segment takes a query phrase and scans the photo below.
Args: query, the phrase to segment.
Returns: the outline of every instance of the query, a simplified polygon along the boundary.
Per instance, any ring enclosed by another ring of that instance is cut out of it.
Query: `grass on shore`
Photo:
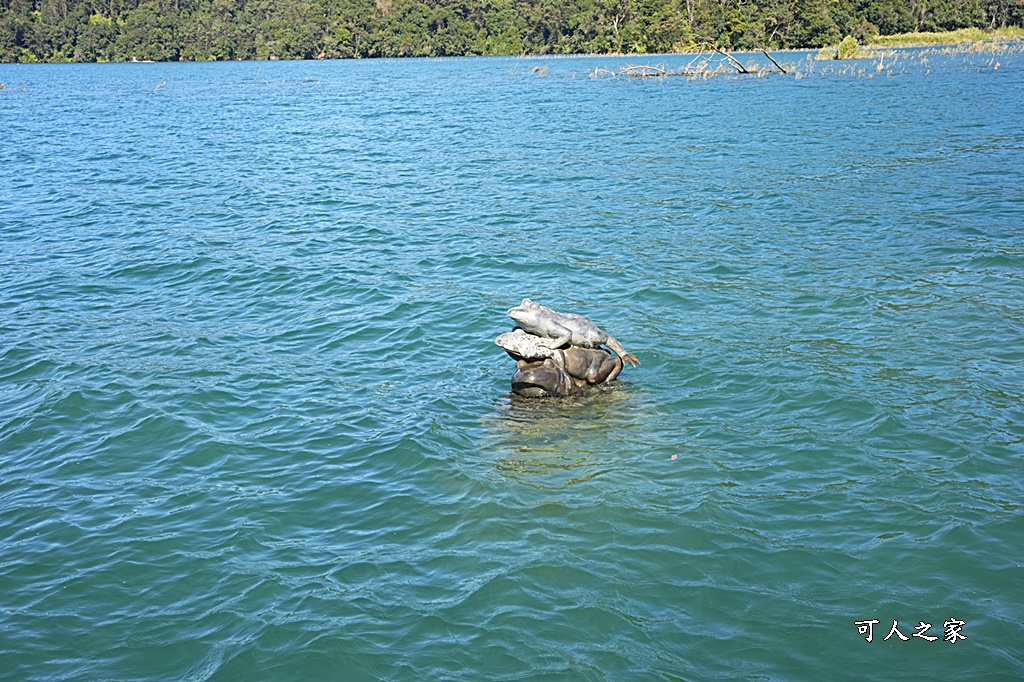
[[[968,28],[945,32],[927,33],[906,33],[887,36],[879,36],[868,43],[865,47],[908,47],[938,45],[953,45],[967,43],[992,41],[996,42],[1020,40],[1024,40],[1024,28],[1018,27],[1009,27],[987,31],[976,28]]]
[[[954,31],[927,33],[907,33],[876,37],[866,44],[861,44],[852,36],[846,36],[841,43],[823,47],[816,56],[816,60],[857,60],[877,58],[880,51],[902,48],[921,47],[943,48],[948,50],[982,52],[997,52],[1024,43],[1024,28],[1012,27],[986,31],[976,28],[959,29]]]

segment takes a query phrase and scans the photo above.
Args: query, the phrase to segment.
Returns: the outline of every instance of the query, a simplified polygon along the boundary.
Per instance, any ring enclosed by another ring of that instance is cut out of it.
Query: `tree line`
[[[0,0],[0,62],[172,61],[593,53],[639,53],[684,51],[706,43],[729,49],[822,47],[849,35],[865,42],[878,35],[975,27],[983,29],[1024,25],[1024,0]]]

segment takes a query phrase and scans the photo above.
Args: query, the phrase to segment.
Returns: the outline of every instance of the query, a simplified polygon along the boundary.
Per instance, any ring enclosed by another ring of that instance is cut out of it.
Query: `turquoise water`
[[[833,67],[786,54],[801,76],[643,80],[587,77],[638,60],[578,59],[0,66],[0,499],[0,678],[23,680],[448,680],[1015,679],[1024,675],[1024,224],[1024,55],[913,55]],[[512,326],[504,311],[527,296],[556,309],[587,314],[642,359],[611,389],[568,400],[523,400],[509,396],[512,362],[491,341]],[[944,623],[956,619],[966,640],[944,641]],[[651,62],[675,68],[690,58],[657,56]],[[877,619],[870,644],[855,623]],[[936,641],[913,637],[922,620]]]

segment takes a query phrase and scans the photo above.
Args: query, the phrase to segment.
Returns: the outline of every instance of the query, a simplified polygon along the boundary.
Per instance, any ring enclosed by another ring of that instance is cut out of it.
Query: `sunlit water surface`
[[[1014,679],[1024,672],[1024,408],[1024,57],[958,54],[833,69],[784,55],[803,75],[652,80],[587,77],[633,60],[573,59],[0,66],[0,513],[0,677],[23,680],[592,680],[871,679]],[[509,396],[512,362],[491,341],[511,326],[505,310],[528,296],[557,309],[587,314],[642,359],[614,388],[567,400],[522,400]],[[690,58],[660,56],[649,61],[675,69]],[[855,623],[877,619],[870,644]],[[943,639],[953,619],[966,639]]]

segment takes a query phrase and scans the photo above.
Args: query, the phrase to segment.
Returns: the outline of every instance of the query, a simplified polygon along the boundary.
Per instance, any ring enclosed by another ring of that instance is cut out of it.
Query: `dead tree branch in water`
[[[788,72],[775,60],[771,56],[766,50],[762,49],[761,52],[779,69],[782,74],[786,74]]]
[[[739,73],[746,74],[751,73],[740,62],[730,55],[717,47],[712,48],[717,52],[728,58],[733,64]]]
[[[632,64],[621,67],[617,72],[604,68],[596,68],[591,74],[591,78],[604,77],[620,77],[644,79],[653,78],[679,77],[704,78],[732,73],[728,67],[732,67],[737,74],[759,76],[777,72],[769,69],[748,68],[731,55],[716,46],[702,44],[699,51],[688,64],[676,70],[669,70],[662,66]],[[783,75],[788,72],[764,50],[760,50]],[[715,64],[713,52],[725,57],[728,61],[719,60]]]
[[[676,75],[675,72],[669,72],[662,68],[654,66],[644,65],[628,65],[619,70],[618,75],[635,78],[664,77],[668,75]]]

